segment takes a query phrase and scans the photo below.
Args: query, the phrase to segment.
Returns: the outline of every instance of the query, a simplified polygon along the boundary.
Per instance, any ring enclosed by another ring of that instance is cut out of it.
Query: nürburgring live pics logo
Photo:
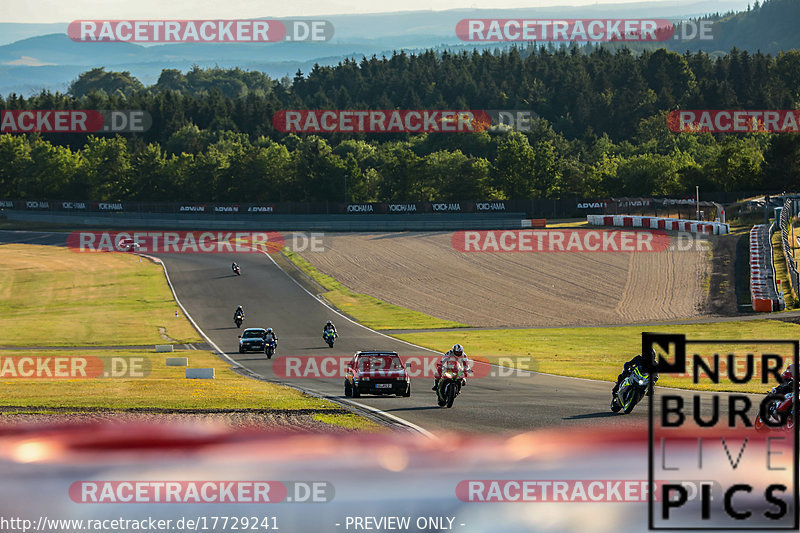
[[[661,389],[656,397],[650,383],[648,481],[663,479],[657,500],[649,494],[649,530],[797,530],[800,523],[798,512],[798,431],[796,401],[798,390],[797,379],[793,381],[794,406],[776,420],[771,419],[767,408],[771,398],[738,392],[750,382],[759,382],[766,389],[780,384],[782,371],[791,363],[797,362],[800,340],[687,340],[684,335],[642,333],[642,354],[656,353],[657,362],[645,357],[645,372],[657,371],[662,376],[690,376],[694,384],[712,383],[712,391],[723,389],[735,392],[678,391],[674,389]],[[701,476],[714,477],[714,483],[702,486],[699,499],[691,502],[680,480]],[[767,424],[760,429],[754,422],[757,416]]]

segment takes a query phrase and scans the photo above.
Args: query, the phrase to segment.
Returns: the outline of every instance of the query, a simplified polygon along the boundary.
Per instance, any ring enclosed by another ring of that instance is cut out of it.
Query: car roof
[[[362,351],[358,351],[353,355],[358,356],[398,356],[397,352],[392,351],[372,350],[366,350]]]
[[[246,328],[246,329],[242,331],[266,331],[265,328]]]

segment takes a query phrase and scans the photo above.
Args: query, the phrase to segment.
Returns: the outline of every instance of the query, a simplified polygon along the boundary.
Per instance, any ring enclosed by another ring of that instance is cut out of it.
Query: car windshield
[[[256,330],[252,330],[248,331],[244,331],[242,338],[263,338],[265,333],[264,331]]]
[[[402,363],[397,355],[386,355],[383,354],[379,355],[361,356],[358,360],[358,365],[360,370],[399,370],[403,368]]]

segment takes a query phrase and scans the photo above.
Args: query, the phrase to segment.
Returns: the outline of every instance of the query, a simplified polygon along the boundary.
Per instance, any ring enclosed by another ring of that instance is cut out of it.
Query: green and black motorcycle
[[[633,371],[623,380],[618,388],[616,395],[612,398],[611,405],[611,411],[618,412],[621,410],[626,414],[630,413],[633,409],[646,394],[650,383],[650,375],[642,371],[641,367],[634,367]]]

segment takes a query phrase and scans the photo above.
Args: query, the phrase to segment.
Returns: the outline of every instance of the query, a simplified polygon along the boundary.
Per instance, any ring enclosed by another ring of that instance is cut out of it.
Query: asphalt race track
[[[262,253],[246,254],[158,254],[166,266],[178,298],[197,324],[213,342],[231,358],[252,372],[271,380],[287,383],[338,398],[344,398],[342,379],[305,378],[289,380],[278,378],[272,368],[277,358],[284,356],[350,356],[357,350],[376,349],[397,351],[401,357],[413,355],[432,355],[430,351],[416,347],[365,328],[339,315],[306,291],[289,275]],[[627,426],[646,425],[648,407],[644,400],[629,416],[611,413],[609,407],[611,383],[531,373],[512,376],[490,375],[470,380],[451,409],[438,408],[429,378],[412,379],[412,395],[408,398],[389,396],[363,396],[355,401],[403,419],[430,431],[449,430],[492,433],[525,430],[550,426],[572,426],[592,424]],[[238,354],[238,336],[242,330],[236,328],[231,317],[237,305],[242,305],[246,313],[244,327],[273,327],[279,338],[278,352],[270,361],[261,353]],[[19,242],[33,244],[64,245],[66,233],[24,232],[0,231],[0,243]],[[332,350],[321,339],[321,328],[329,318],[336,324],[340,336]],[[230,264],[235,260],[242,268],[242,276],[231,273]],[[469,355],[469,344],[464,348]]]

